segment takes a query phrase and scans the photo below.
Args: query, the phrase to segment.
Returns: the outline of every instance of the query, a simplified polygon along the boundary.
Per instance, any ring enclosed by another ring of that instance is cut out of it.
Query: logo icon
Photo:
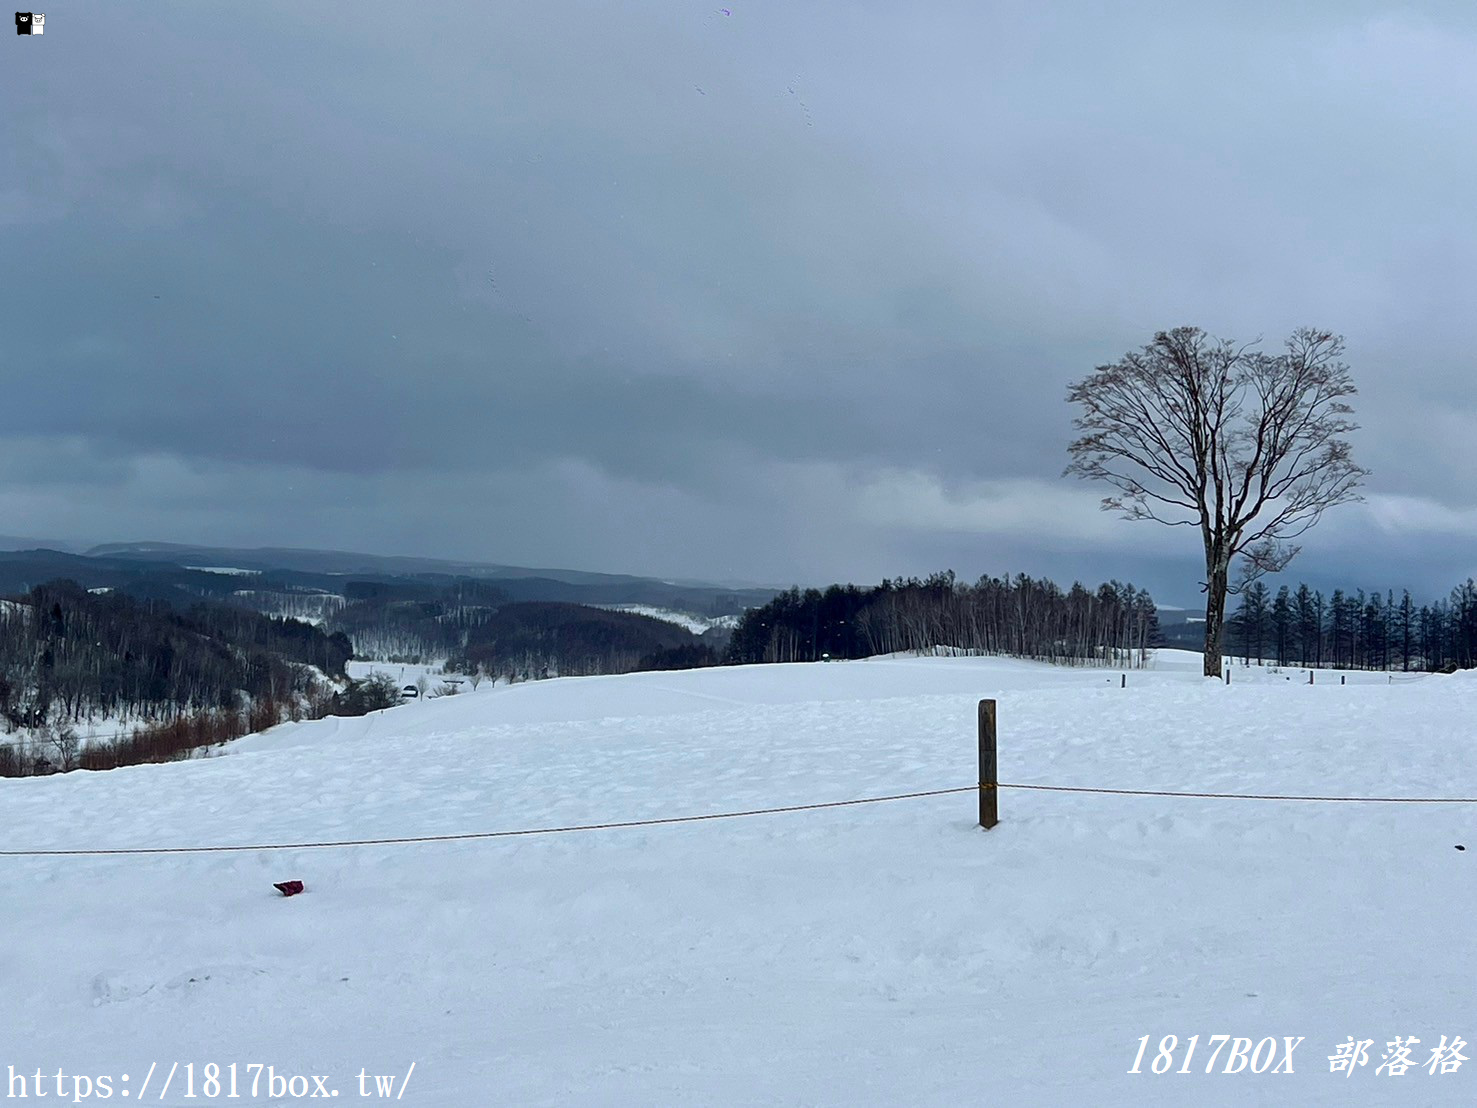
[[[16,31],[18,35],[40,35],[44,33],[45,14],[40,13],[18,12],[15,15]]]

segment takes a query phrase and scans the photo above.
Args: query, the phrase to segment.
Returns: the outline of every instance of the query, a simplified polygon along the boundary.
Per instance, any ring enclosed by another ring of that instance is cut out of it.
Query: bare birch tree
[[[1073,425],[1084,434],[1067,448],[1073,460],[1064,472],[1109,483],[1118,493],[1103,499],[1102,509],[1121,511],[1124,518],[1200,528],[1206,564],[1205,676],[1220,676],[1225,606],[1232,560],[1243,556],[1247,580],[1283,569],[1301,548],[1288,542],[1310,528],[1330,506],[1361,499],[1356,490],[1368,472],[1353,463],[1345,434],[1357,428],[1345,399],[1357,392],[1342,361],[1343,338],[1307,327],[1292,333],[1284,354],[1270,355],[1207,335],[1199,328],[1183,327],[1156,334],[1151,343],[1069,387],[1068,399],[1084,409]]]

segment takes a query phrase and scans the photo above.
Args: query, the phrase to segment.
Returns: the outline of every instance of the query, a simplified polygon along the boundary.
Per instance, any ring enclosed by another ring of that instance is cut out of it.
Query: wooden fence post
[[[1121,687],[1126,689],[1126,672],[1122,676],[1122,680]]]
[[[1345,684],[1346,675],[1340,674],[1340,684],[1343,685]]]
[[[979,808],[979,825],[987,830],[998,824],[998,794],[996,732],[996,701],[992,699],[981,699],[978,706]]]
[[[1310,685],[1314,684],[1314,672],[1310,669],[1308,673]]]

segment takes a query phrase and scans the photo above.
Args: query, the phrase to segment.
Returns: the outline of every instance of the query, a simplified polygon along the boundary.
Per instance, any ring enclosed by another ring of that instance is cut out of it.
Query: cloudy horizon
[[[0,531],[68,540],[313,547],[695,579],[814,584],[934,572],[1132,580],[1164,603],[1194,607],[1203,573],[1193,534],[1099,512],[1105,489],[1062,475],[1072,434],[1066,386],[1172,326],[1191,324],[1274,351],[1296,326],[1322,326],[1346,336],[1366,501],[1330,511],[1282,578],[1439,596],[1477,570],[1477,500],[1467,453],[1477,427],[1464,312],[1477,267],[1471,135],[1477,122],[1477,18],[1456,5],[1249,5],[1173,13],[1133,4],[1105,13],[1067,5],[601,4],[392,6],[372,1],[354,7],[156,5],[148,13],[88,2],[48,15],[46,36],[4,43],[10,110],[0,124],[3,266]]]

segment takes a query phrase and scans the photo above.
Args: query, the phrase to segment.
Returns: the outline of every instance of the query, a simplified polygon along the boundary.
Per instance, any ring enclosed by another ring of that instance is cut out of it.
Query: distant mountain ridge
[[[256,548],[213,547],[157,542],[99,544],[85,551],[85,556],[184,564],[206,560],[245,569],[283,569],[332,574],[383,574],[406,575],[433,574],[487,578],[540,578],[572,584],[609,584],[643,582],[659,582],[668,586],[773,591],[764,586],[685,579],[664,579],[635,575],[511,565],[415,556],[378,555],[344,551],[270,547]]]
[[[441,559],[285,548],[234,548],[151,542],[98,544],[82,554],[47,548],[0,551],[0,595],[17,595],[49,580],[70,579],[87,588],[119,589],[141,597],[165,600],[227,598],[238,595],[245,584],[260,592],[342,594],[350,581],[403,584],[428,588],[442,587],[461,579],[495,584],[509,599],[611,605],[644,605],[707,616],[740,615],[745,608],[764,604],[781,590],[573,570],[533,568]],[[250,570],[249,578],[223,570]]]
[[[79,554],[87,545],[65,540],[30,536],[0,535],[0,551],[14,551],[36,549],[47,549]]]

